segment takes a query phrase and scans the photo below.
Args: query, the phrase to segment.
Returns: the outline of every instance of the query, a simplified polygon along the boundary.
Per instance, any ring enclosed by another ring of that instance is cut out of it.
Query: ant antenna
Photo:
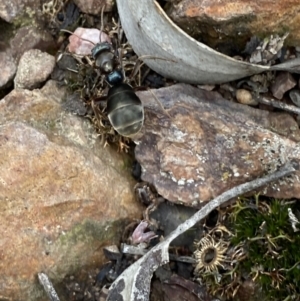
[[[104,26],[103,21],[103,17],[105,6],[105,4],[104,4],[101,10],[101,26],[99,35],[99,39],[100,43],[102,42],[101,39]],[[76,34],[66,29],[62,29],[59,31],[64,32],[65,32],[75,36],[82,40],[90,43],[94,45],[95,46],[97,45],[93,42],[89,40],[79,36]]]
[[[122,28],[121,29],[120,19],[118,19],[118,29],[117,33],[118,37],[118,43],[117,47],[119,47],[122,43],[123,34],[124,32]]]
[[[102,34],[104,27],[103,18],[104,14],[104,10],[106,5],[104,4],[102,7],[101,11],[101,15],[100,19],[101,17],[100,22],[101,22],[100,33],[100,38],[99,36],[100,43],[102,42],[101,39]]]
[[[95,45],[96,44],[91,41],[87,39],[81,37],[74,33],[70,31],[65,29],[62,29],[59,31],[64,32],[65,32],[75,36],[82,40],[90,43],[94,45],[95,47]]]

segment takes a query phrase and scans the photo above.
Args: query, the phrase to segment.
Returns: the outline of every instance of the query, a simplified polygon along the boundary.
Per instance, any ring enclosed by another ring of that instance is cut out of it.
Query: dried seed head
[[[223,263],[226,259],[225,253],[228,247],[225,242],[221,240],[216,243],[214,239],[209,235],[204,237],[198,242],[194,242],[198,249],[194,252],[194,256],[197,262],[194,272],[195,275],[199,275],[202,271],[209,272],[218,271],[218,267],[224,268]]]

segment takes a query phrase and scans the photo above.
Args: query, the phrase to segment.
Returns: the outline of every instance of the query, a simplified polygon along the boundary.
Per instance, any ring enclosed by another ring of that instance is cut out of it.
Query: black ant
[[[107,99],[107,107],[108,119],[115,130],[121,135],[127,137],[134,135],[140,131],[143,125],[144,119],[144,109],[141,101],[135,93],[132,87],[122,81],[124,81],[123,73],[119,70],[115,68],[115,63],[116,57],[113,51],[111,43],[105,42],[99,42],[92,50],[92,55],[95,60],[96,65],[103,73],[107,74],[106,79],[111,86],[108,92]]]

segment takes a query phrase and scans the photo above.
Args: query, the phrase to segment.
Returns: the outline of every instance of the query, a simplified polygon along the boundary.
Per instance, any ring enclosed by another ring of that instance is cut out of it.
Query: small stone
[[[289,93],[290,98],[295,105],[299,107],[300,107],[300,91],[298,90],[291,90]]]
[[[235,89],[231,84],[227,83],[223,84],[220,85],[220,89],[221,89],[225,91],[227,91],[233,94],[234,94],[235,90]]]
[[[253,52],[250,59],[250,63],[257,64],[261,63],[262,61],[262,55],[261,51],[257,50]]]
[[[50,33],[45,30],[32,25],[33,26],[28,26],[19,28],[13,38],[9,42],[12,53],[12,55],[17,63],[23,54],[27,51],[31,49],[38,49],[42,51],[49,52],[49,53],[54,51],[56,46],[53,38]]]
[[[11,55],[9,51],[5,51],[7,52],[0,52],[0,71],[1,69],[0,78],[0,88],[6,87],[5,86],[5,85],[12,81],[17,69],[12,56]]]
[[[295,80],[292,75],[288,72],[281,72],[276,78],[274,83],[271,87],[271,91],[274,97],[278,99],[282,99],[283,96],[285,92],[286,92],[293,88],[297,84]]]
[[[239,103],[247,105],[256,105],[259,103],[254,99],[253,98],[251,92],[247,90],[243,89],[238,89],[236,92],[236,98]]]
[[[14,81],[16,88],[25,89],[32,89],[36,88],[47,79],[53,70],[55,65],[55,57],[41,51],[37,49],[33,49],[24,53],[20,60],[16,76]]]
[[[212,91],[215,87],[215,85],[211,85],[205,84],[207,85],[197,85],[198,88],[201,89],[208,91]]]
[[[111,245],[103,248],[103,252],[107,259],[108,258],[110,260],[119,260],[122,256],[122,255],[117,245]]]
[[[112,9],[114,2],[113,0],[74,0],[74,2],[79,8],[82,12],[89,14],[97,15],[101,13],[102,8],[104,7],[104,12],[110,12]]]

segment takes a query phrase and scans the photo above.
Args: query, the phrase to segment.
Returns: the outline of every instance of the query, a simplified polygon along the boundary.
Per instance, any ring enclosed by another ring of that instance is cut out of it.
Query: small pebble
[[[298,90],[291,90],[289,93],[290,98],[295,105],[299,107],[300,107],[300,91]]]
[[[197,85],[198,88],[204,90],[208,91],[212,91],[215,87],[215,85],[211,85],[205,84],[207,85]]]
[[[251,92],[247,90],[243,89],[240,89],[236,90],[236,98],[239,103],[247,105],[256,105],[259,103],[254,99],[253,98]]]
[[[278,99],[282,99],[285,92],[289,91],[290,90],[295,87],[297,83],[292,75],[288,72],[281,72],[276,78],[274,83],[273,83],[271,87],[271,91],[274,97]]]

